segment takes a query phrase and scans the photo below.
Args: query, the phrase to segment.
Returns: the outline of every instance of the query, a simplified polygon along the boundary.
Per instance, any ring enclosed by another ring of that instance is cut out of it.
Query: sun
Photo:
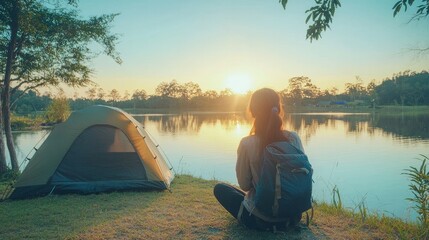
[[[237,94],[244,94],[249,91],[252,87],[252,83],[253,81],[250,75],[241,73],[230,74],[225,80],[226,89],[227,88],[231,89],[231,91]]]

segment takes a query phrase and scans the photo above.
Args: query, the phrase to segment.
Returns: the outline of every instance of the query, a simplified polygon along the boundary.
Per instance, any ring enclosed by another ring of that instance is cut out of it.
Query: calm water
[[[353,210],[363,200],[371,211],[407,219],[415,219],[416,215],[410,208],[411,204],[404,199],[412,195],[408,188],[408,178],[402,174],[404,169],[411,165],[415,166],[419,165],[419,154],[429,155],[429,115],[408,116],[334,113],[308,113],[304,114],[294,114],[285,116],[284,126],[288,129],[296,132],[301,136],[304,147],[314,168],[314,196],[316,200],[332,201],[331,192],[335,185],[339,188],[344,204]],[[207,179],[216,179],[236,184],[235,174],[236,148],[241,138],[247,135],[252,123],[243,113],[182,113],[180,114],[149,114],[133,115],[143,124],[164,150],[177,173],[187,173]],[[24,159],[36,143],[46,135],[47,131],[15,132],[15,139],[20,159]]]

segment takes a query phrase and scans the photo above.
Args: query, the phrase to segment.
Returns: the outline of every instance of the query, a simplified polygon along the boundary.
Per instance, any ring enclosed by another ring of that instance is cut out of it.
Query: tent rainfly
[[[166,158],[145,130],[143,126],[131,116],[120,109],[106,106],[93,106],[80,111],[73,112],[67,121],[55,127],[45,141],[36,152],[16,182],[13,190],[9,197],[11,199],[20,199],[46,195],[52,193],[81,193],[85,194],[111,191],[153,189],[169,189],[174,174],[166,162]]]

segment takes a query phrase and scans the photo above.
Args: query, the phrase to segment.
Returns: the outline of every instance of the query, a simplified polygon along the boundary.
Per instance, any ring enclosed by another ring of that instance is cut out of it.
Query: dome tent
[[[170,184],[175,176],[167,164],[165,157],[140,123],[127,113],[117,108],[99,105],[90,107],[79,111],[73,112],[67,121],[55,127],[45,141],[36,152],[18,179],[9,198],[14,199],[19,199],[45,195],[51,193],[93,193],[109,191],[140,189],[169,189]]]

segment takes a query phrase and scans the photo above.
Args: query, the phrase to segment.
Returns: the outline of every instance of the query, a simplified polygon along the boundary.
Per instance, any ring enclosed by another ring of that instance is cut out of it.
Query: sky
[[[311,0],[290,0],[285,11],[277,0],[124,0],[92,0],[78,2],[82,17],[113,13],[119,13],[112,25],[111,31],[119,35],[117,48],[123,61],[119,66],[114,60],[101,54],[90,63],[95,72],[91,79],[107,92],[114,88],[122,92],[143,89],[150,94],[154,94],[156,86],[162,82],[169,82],[174,79],[180,83],[193,82],[198,83],[203,91],[230,88],[237,92],[265,87],[281,90],[287,87],[289,78],[300,76],[308,76],[320,89],[336,88],[343,90],[346,82],[355,82],[358,75],[367,85],[372,79],[378,83],[394,74],[408,69],[415,71],[429,70],[429,54],[420,55],[409,49],[429,47],[429,19],[409,22],[414,8],[393,18],[392,8],[397,0],[341,0],[342,6],[336,11],[331,28],[322,34],[322,39],[311,42],[305,38],[307,28],[305,11],[315,3]],[[79,92],[83,96],[86,89],[65,88],[66,92]]]

